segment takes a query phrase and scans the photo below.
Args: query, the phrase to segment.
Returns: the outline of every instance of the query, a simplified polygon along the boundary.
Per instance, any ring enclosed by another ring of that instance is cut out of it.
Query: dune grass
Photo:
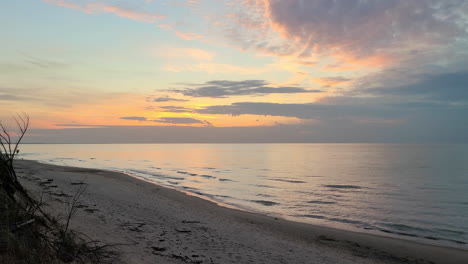
[[[114,261],[117,255],[111,246],[92,240],[81,234],[69,228],[69,224],[78,207],[78,202],[85,189],[81,188],[77,190],[76,194],[70,198],[68,211],[65,219],[58,219],[48,214],[43,208],[42,197],[33,197],[20,183],[14,168],[14,162],[19,151],[19,146],[29,127],[29,117],[25,115],[20,115],[13,117],[18,131],[12,131],[0,121],[0,263],[35,263],[39,264],[72,263],[109,263]]]

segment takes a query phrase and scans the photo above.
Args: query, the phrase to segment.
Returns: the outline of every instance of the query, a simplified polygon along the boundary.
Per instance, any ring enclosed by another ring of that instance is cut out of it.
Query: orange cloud
[[[182,58],[191,58],[201,60],[212,60],[215,56],[215,54],[211,52],[205,50],[192,48],[165,48],[163,52],[157,52],[157,54],[155,55],[162,57],[177,58],[181,57]]]
[[[202,64],[176,66],[169,65],[164,68],[164,70],[174,72],[204,72],[212,74],[228,73],[229,74],[249,74],[247,75],[255,74],[265,73],[268,70],[264,68],[258,68],[237,66],[228,64],[214,63],[201,63]]]
[[[338,64],[328,64],[323,67],[320,69],[321,71],[330,72],[344,72],[349,71],[358,70],[360,69],[356,66],[348,65],[344,64],[340,64],[336,63]]]
[[[333,55],[337,61],[338,61],[349,66],[358,66],[370,68],[377,68],[386,66],[397,62],[398,58],[390,55],[384,54],[380,54],[369,56],[362,56],[358,57],[349,52],[337,51]]]
[[[432,51],[438,48],[448,48],[453,44],[464,30],[459,21],[463,19],[455,6],[446,9],[447,15],[452,14],[454,19],[440,19],[439,8],[425,1],[416,2],[400,1],[393,1],[391,5],[383,1],[356,1],[290,0],[286,1],[270,0],[244,0],[236,5],[243,5],[236,16],[232,15],[228,17],[232,23],[225,34],[244,49],[254,49],[265,54],[277,57],[294,57],[302,59],[309,60],[315,56],[314,61],[334,59],[339,67],[325,67],[324,70],[340,71],[355,70],[365,71],[381,69],[407,61],[412,51]],[[414,15],[415,10],[419,10],[426,15],[422,16]],[[413,57],[424,56],[418,54]],[[231,1],[233,5],[237,2]]]
[[[324,77],[320,78],[312,78],[313,81],[323,86],[333,86],[346,84],[350,82],[351,80],[347,78],[341,77]]]
[[[302,61],[299,60],[295,62],[297,63],[304,66],[312,67],[317,65],[317,62],[306,61]]]
[[[149,23],[153,23],[161,19],[165,18],[165,16],[154,13],[145,12],[137,11],[125,8],[120,7],[115,5],[109,5],[101,3],[91,3],[83,5],[80,5],[63,0],[42,0],[49,4],[56,5],[61,7],[80,10],[80,11],[91,14],[94,13],[110,13],[120,17],[126,18],[143,22]]]

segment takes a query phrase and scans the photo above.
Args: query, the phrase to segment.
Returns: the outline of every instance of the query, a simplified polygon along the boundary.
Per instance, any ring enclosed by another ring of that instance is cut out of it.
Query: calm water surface
[[[260,212],[297,221],[422,241],[428,243],[468,249],[468,145],[409,145],[387,144],[132,144],[74,145],[24,144],[22,148],[22,158],[31,159],[53,164],[106,169],[128,173],[136,177],[181,190],[245,210]]]

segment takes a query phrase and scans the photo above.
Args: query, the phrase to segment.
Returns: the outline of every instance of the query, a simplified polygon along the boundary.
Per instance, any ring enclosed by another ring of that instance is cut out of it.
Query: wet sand
[[[71,228],[84,233],[91,238],[112,244],[121,252],[120,262],[125,263],[298,263],[426,263],[455,264],[468,263],[468,250],[439,247],[405,240],[293,222],[273,217],[223,207],[206,200],[140,180],[124,174],[102,170],[47,165],[32,161],[20,160],[16,163],[18,176],[27,189],[37,196],[43,195],[43,199],[47,202],[47,210],[56,215],[66,215],[67,203],[82,185],[87,187],[81,198],[81,208],[71,222]]]

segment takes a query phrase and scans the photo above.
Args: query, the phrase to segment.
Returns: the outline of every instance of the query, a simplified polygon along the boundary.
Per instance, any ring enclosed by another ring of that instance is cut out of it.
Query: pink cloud
[[[163,51],[159,50],[157,51],[155,55],[160,57],[175,58],[185,58],[185,59],[189,58],[199,60],[211,60],[216,56],[215,53],[205,50],[201,49],[189,48],[164,48]]]
[[[312,80],[317,83],[323,86],[329,87],[338,85],[342,85],[350,82],[351,80],[351,79],[343,77],[338,76],[336,77],[331,77],[313,78]]]
[[[187,40],[191,40],[203,38],[204,36],[199,34],[186,32],[178,31],[176,31],[176,35],[183,39]]]
[[[68,2],[65,0],[42,0],[45,2],[49,4],[57,5],[58,6],[73,9],[77,9],[81,10],[81,7],[79,5],[72,3]],[[82,11],[84,11],[83,9]]]
[[[264,73],[268,70],[264,68],[247,67],[218,63],[198,63],[200,64],[180,65],[167,65],[162,69],[171,72],[205,72],[211,74],[232,74],[234,73],[242,75],[252,75]]]
[[[162,29],[169,30],[173,30],[174,28],[174,26],[170,24],[161,24],[156,27],[158,27]]]
[[[110,13],[120,17],[126,18],[143,22],[149,23],[153,23],[166,17],[159,14],[147,12],[138,11],[126,8],[121,7],[116,5],[110,5],[96,2],[79,5],[79,4],[72,3],[66,0],[42,0],[47,3],[55,5],[60,6],[65,8],[76,9],[89,14],[96,13]]]
[[[391,1],[369,0],[365,1],[337,0],[246,0],[236,4],[240,11],[235,15],[230,14],[226,19],[230,20],[230,27],[225,28],[225,34],[235,43],[245,49],[252,49],[274,56],[292,56],[303,59],[308,59],[317,56],[330,56],[342,63],[358,64],[365,67],[383,67],[398,63],[417,53],[422,54],[426,51],[443,48],[448,48],[460,38],[468,34],[463,27],[467,24],[466,19],[459,10],[468,8],[468,4],[458,0],[434,1],[397,0]]]

